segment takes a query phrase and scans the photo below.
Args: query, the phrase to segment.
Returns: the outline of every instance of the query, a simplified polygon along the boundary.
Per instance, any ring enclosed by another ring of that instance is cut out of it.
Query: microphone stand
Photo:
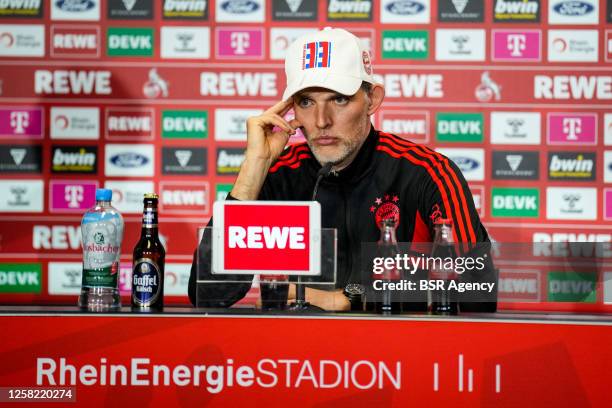
[[[298,275],[298,280],[296,284],[296,301],[289,306],[287,310],[292,312],[323,311],[320,307],[311,304],[305,300],[305,287],[302,281],[302,277]],[[332,169],[333,165],[332,163],[326,163],[318,172],[311,200],[316,202],[316,196],[321,180],[329,175]]]

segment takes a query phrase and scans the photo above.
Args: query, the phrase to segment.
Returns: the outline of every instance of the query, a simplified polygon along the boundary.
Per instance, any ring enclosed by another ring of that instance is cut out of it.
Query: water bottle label
[[[132,300],[135,305],[147,307],[155,303],[160,295],[162,287],[161,284],[161,273],[158,265],[152,260],[143,258],[135,261],[133,269],[132,282]]]
[[[117,288],[118,267],[118,263],[114,262],[110,267],[89,269],[84,266],[82,280],[82,286],[90,288],[96,287],[113,288]]]

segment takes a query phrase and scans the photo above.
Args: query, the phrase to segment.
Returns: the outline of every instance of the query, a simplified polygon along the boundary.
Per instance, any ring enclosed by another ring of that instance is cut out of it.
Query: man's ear
[[[378,110],[382,103],[385,95],[385,90],[383,84],[373,84],[369,97],[370,101],[368,109],[368,115],[372,115]]]

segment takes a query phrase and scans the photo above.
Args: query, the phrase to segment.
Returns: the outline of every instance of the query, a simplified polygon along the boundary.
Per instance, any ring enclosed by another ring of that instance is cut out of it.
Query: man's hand
[[[247,118],[247,147],[244,160],[231,193],[232,196],[240,200],[255,200],[258,196],[268,171],[273,162],[280,156],[289,138],[301,124],[295,118],[288,122],[283,117],[293,106],[292,98],[279,102],[258,116]]]
[[[342,292],[342,290],[326,291],[306,287],[306,301],[311,304],[319,307],[327,311],[346,311],[350,310],[350,302],[346,296]],[[291,284],[289,288],[288,300],[288,304],[295,302],[296,295],[295,284]]]

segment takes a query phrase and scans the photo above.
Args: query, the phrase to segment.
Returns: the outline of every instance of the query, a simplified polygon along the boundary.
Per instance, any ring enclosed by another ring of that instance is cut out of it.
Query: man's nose
[[[331,124],[331,118],[329,108],[325,105],[323,105],[316,108],[316,126],[321,129],[328,128]]]

